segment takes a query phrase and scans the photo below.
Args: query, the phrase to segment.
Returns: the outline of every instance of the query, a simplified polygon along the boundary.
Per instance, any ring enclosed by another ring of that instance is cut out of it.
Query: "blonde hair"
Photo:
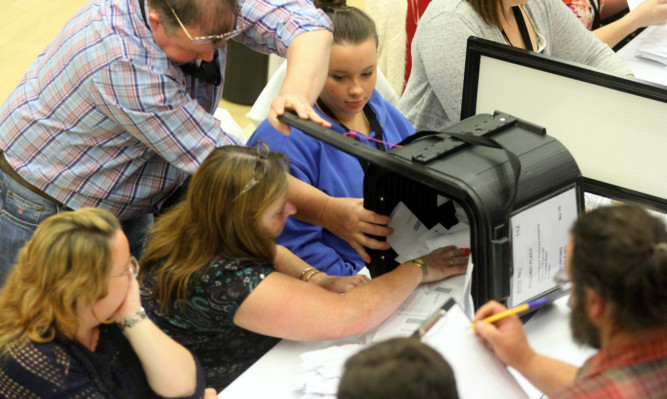
[[[158,218],[147,241],[142,262],[142,271],[163,262],[157,275],[157,281],[152,295],[160,301],[162,310],[166,312],[174,301],[186,299],[191,279],[197,272],[206,267],[217,257],[227,257],[272,261],[275,253],[275,239],[261,227],[261,218],[265,211],[287,192],[286,157],[282,154],[270,152],[267,157],[260,157],[256,148],[232,146],[215,148],[193,176],[189,185],[186,199]],[[243,191],[253,177],[259,181],[244,193]]]
[[[77,305],[83,301],[93,303],[107,295],[108,275],[112,266],[111,241],[121,228],[117,218],[107,211],[91,208],[84,208],[76,211],[60,213],[48,218],[38,226],[33,236],[19,252],[18,260],[0,293],[0,355],[6,354],[11,344],[23,345],[29,341],[40,342],[50,342],[58,334],[73,340],[78,328]]]

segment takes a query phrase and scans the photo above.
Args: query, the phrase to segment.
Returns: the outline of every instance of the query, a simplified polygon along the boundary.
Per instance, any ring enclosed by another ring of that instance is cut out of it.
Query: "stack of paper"
[[[667,65],[667,25],[661,26],[653,26],[646,29],[651,31],[644,35],[642,41],[637,50],[637,56],[643,58],[652,60]]]

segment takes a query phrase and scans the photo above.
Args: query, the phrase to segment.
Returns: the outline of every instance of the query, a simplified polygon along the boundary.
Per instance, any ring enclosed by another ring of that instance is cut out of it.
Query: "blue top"
[[[340,197],[363,198],[363,188],[364,172],[359,162],[355,157],[334,148],[294,128],[289,136],[285,136],[278,132],[265,120],[249,139],[247,145],[255,145],[259,139],[264,140],[272,151],[283,152],[290,157],[290,173],[295,177],[319,189],[332,197]],[[355,250],[345,241],[322,227],[289,218],[284,230],[277,242],[286,247],[309,264],[330,275],[352,275],[364,267],[364,262]],[[396,144],[414,133],[414,129],[403,115],[375,90],[369,102],[383,130],[383,141]],[[316,108],[319,115],[332,124],[332,129],[343,134],[345,130]],[[378,148],[376,143],[359,134],[358,140],[374,148]],[[376,132],[371,131],[369,137],[376,138]]]
[[[0,398],[139,398],[163,398],[151,390],[138,358],[129,343],[116,325],[101,325],[98,343],[94,353],[77,342],[58,337],[51,342],[44,343],[28,342],[25,346],[10,345],[6,356],[0,360]],[[194,394],[187,398],[203,398],[205,387],[204,373],[202,368],[195,358],[197,369],[197,387]],[[129,363],[134,364],[138,375],[133,377]]]

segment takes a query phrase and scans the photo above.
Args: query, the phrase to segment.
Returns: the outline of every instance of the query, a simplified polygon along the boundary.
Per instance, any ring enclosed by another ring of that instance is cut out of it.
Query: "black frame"
[[[667,89],[663,86],[644,81],[639,82],[623,77],[611,75],[598,69],[514,47],[500,43],[476,37],[468,37],[467,46],[461,113],[461,121],[476,114],[478,83],[481,61],[482,57],[488,57],[584,82],[667,103]],[[657,211],[667,214],[667,198],[662,198],[583,176],[580,181],[583,191],[603,196],[611,199],[638,204]]]

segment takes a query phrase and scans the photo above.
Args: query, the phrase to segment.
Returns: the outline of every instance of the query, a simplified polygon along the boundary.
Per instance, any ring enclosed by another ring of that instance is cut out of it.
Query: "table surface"
[[[646,37],[650,35],[652,31],[664,28],[661,26],[652,26],[647,28],[638,35],[622,48],[617,53],[627,64],[634,74],[636,78],[652,83],[656,83],[667,87],[667,65],[651,60],[636,56],[637,51]],[[664,38],[667,47],[667,35]]]
[[[302,398],[302,393],[296,390],[302,353],[325,348],[330,346],[351,343],[360,343],[360,339],[355,336],[342,340],[319,342],[300,342],[283,340],[261,358],[243,374],[217,396],[222,399],[235,399],[248,397],[255,399],[263,399]],[[535,315],[526,322],[525,329],[530,344],[539,353],[578,365],[582,364],[595,350],[581,347],[572,341],[569,326],[569,307],[567,303],[569,297],[565,296],[558,299],[552,304],[537,311]],[[529,394],[531,398],[540,396],[534,388],[519,376],[519,382]]]

